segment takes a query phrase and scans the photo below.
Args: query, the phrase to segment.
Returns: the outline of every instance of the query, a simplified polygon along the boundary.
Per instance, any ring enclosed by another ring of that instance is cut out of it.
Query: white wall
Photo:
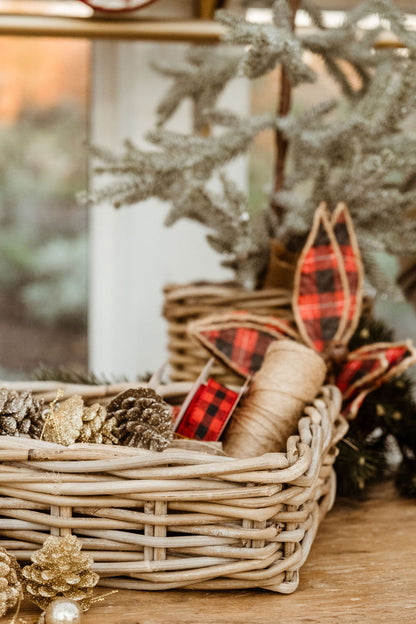
[[[90,265],[89,340],[90,368],[97,373],[115,376],[124,375],[132,379],[143,372],[156,370],[166,359],[166,326],[161,317],[163,284],[170,282],[184,283],[197,279],[217,280],[230,278],[230,273],[219,266],[218,257],[206,244],[203,231],[193,223],[181,222],[171,228],[164,228],[163,221],[168,207],[157,200],[150,200],[140,205],[116,210],[109,206],[101,205],[91,209],[90,224]],[[127,137],[137,143],[144,132],[154,125],[154,110],[168,83],[149,68],[150,61],[155,59],[173,61],[183,55],[186,45],[170,43],[127,42],[96,42],[93,51],[91,118],[91,143],[118,149]],[[243,111],[247,105],[246,82],[237,80],[231,91],[225,95],[226,104]],[[246,164],[243,158],[231,168],[235,180],[244,185],[246,177]],[[175,129],[188,130],[189,110],[185,105],[175,118]]]

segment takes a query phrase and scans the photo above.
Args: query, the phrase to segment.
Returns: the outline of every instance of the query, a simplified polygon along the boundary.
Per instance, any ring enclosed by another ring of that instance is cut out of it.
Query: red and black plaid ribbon
[[[229,389],[210,378],[206,384],[202,384],[198,389],[176,430],[176,433],[183,437],[203,441],[217,441],[230,417],[238,399],[239,394]]]

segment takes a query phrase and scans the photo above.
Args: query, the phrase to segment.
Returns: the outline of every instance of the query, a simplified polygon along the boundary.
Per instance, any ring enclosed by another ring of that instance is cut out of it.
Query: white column
[[[211,250],[205,241],[206,231],[191,222],[181,222],[171,228],[164,228],[163,221],[169,207],[154,198],[139,205],[116,210],[107,204],[91,208],[90,224],[89,350],[90,367],[94,372],[113,376],[124,375],[131,379],[142,373],[155,370],[166,360],[166,326],[161,316],[163,284],[171,282],[185,283],[197,279],[215,280],[230,279],[230,273],[219,266],[219,256]],[[92,88],[91,105],[91,144],[121,150],[122,143],[127,137],[138,144],[144,133],[154,125],[154,113],[157,104],[168,85],[166,79],[155,74],[149,67],[150,61],[156,58],[173,62],[181,57],[185,48],[182,44],[138,42],[98,42],[93,44]],[[247,106],[246,85],[239,80],[226,98],[241,109]],[[246,184],[246,164],[244,158],[232,166],[232,174],[237,183]],[[175,130],[188,130],[189,110],[185,105],[175,117]]]

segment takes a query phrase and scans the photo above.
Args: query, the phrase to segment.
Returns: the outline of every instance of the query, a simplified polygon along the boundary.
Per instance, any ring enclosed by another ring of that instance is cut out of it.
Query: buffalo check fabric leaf
[[[217,441],[221,434],[234,408],[239,396],[238,393],[221,385],[213,379],[209,379],[206,384],[201,384],[186,411],[176,431],[179,436],[202,441]]]
[[[339,341],[342,337],[346,325],[349,305],[349,288],[342,255],[328,218],[325,206],[321,206],[316,212],[313,227],[300,257],[295,275],[295,281],[293,303],[293,310],[299,331],[306,344],[319,352],[323,352],[330,343]]]
[[[359,247],[351,217],[346,205],[342,203],[336,207],[331,220],[333,231],[340,250],[348,283],[349,293],[348,311],[346,325],[342,338],[342,341],[345,345],[350,339],[357,327],[361,310],[364,276],[364,272]]]
[[[360,348],[350,353],[347,361],[336,379],[336,384],[344,396],[343,413],[350,419],[354,418],[367,394],[392,378],[400,374],[416,362],[416,351],[410,340],[402,343],[378,343]]]
[[[224,355],[225,361],[228,361],[235,371],[244,376],[251,374],[258,370],[263,362],[264,356],[270,343],[276,339],[273,337],[257,330],[249,328],[234,327],[208,331],[202,333],[206,340],[210,343],[220,352]]]
[[[264,317],[239,311],[219,316],[208,318],[190,325],[187,332],[200,342],[215,356],[240,375],[244,377],[248,377],[259,369],[263,362],[265,354],[270,343],[277,339],[289,336],[296,339],[298,337],[296,331],[285,321],[271,317]]]

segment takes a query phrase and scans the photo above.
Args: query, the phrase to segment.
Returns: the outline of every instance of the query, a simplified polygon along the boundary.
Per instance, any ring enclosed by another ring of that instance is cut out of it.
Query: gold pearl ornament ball
[[[81,624],[82,620],[81,621],[82,610],[78,603],[72,600],[62,598],[54,600],[47,608],[44,615],[44,620],[45,624]]]

